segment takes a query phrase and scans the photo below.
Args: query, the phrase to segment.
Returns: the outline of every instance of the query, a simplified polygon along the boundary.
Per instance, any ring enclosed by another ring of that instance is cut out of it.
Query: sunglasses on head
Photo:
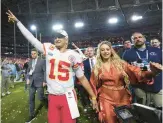
[[[65,38],[65,36],[59,33],[57,33],[55,34],[54,35],[55,40],[57,38]]]

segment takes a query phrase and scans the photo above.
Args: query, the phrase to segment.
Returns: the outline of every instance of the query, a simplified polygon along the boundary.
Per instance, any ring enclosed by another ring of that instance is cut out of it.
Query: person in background
[[[1,85],[2,91],[2,96],[5,96],[7,93],[8,95],[12,93],[9,91],[10,74],[11,70],[9,66],[8,67],[8,62],[7,58],[5,59],[4,60],[1,65],[3,65],[1,67],[2,71],[2,75],[1,73],[2,79],[2,87]]]
[[[9,64],[8,65],[11,70],[10,75],[10,83],[12,88],[14,88],[14,80],[16,76],[16,68],[12,61],[13,60],[9,60]]]
[[[27,80],[28,76],[27,78],[28,74],[27,75],[28,66],[30,58],[27,58],[25,62],[23,67],[24,73],[25,85],[25,92],[27,89]]]
[[[133,66],[127,63],[121,59],[120,58],[116,53],[112,47],[110,42],[106,41],[102,41],[98,46],[97,54],[96,59],[96,63],[93,69],[90,80],[91,85],[93,89],[97,96],[99,108],[99,119],[101,123],[117,123],[118,121],[117,117],[114,111],[114,107],[120,106],[127,105],[129,106],[131,103],[132,97],[129,91],[128,86],[131,81],[131,84],[138,84],[150,82],[154,79],[151,78],[155,76],[162,70],[159,69],[163,67],[160,64],[156,63],[150,63],[150,65],[151,71],[142,71],[139,67]]]
[[[153,47],[160,48],[161,43],[160,42],[158,39],[154,38],[152,39],[151,39],[150,43],[152,48]]]
[[[87,49],[85,49],[84,52],[85,57],[87,58],[88,56]]]
[[[136,66],[140,67],[143,71],[150,71],[149,64],[151,62],[155,62],[161,64],[162,64],[162,53],[161,49],[154,47],[147,46],[145,42],[146,42],[146,38],[140,32],[136,32],[132,34],[131,38],[133,42],[134,46],[134,47],[129,50],[125,52],[123,59],[129,63]],[[135,94],[137,98],[137,102],[138,102],[145,105],[153,105],[154,103],[154,107],[162,107],[162,74],[158,74],[155,78],[154,76],[154,84],[150,83],[146,84],[138,85],[131,86],[134,88]]]
[[[131,46],[131,41],[129,40],[125,40],[123,43],[123,48],[122,48],[118,51],[118,55],[122,58],[123,58],[123,54],[128,50],[131,49],[132,45]]]
[[[14,64],[16,68],[16,81],[19,81],[21,77],[20,76],[21,69],[20,68],[18,62],[19,64],[19,60],[16,60]]]
[[[88,55],[86,60],[83,61],[84,67],[84,73],[87,79],[90,80],[91,73],[94,66],[96,62],[95,53],[95,51],[93,47],[87,47],[86,51],[87,49],[87,55]]]
[[[87,47],[86,51],[87,49],[87,59],[83,61],[84,69],[84,74],[89,82],[91,74],[91,73],[94,66],[96,62],[95,55],[94,56],[95,52],[95,51],[93,47]],[[87,111],[86,106],[88,106],[89,108],[90,103],[89,96],[86,92],[84,88],[79,89],[81,90],[81,101],[83,105],[85,108],[84,110]]]
[[[31,50],[31,58],[32,58],[29,62],[27,72],[28,76],[27,80],[27,84],[29,87],[29,108],[30,112],[29,119],[27,119],[26,123],[31,122],[34,117],[36,117],[37,114],[40,109],[41,111],[41,108],[45,105],[44,90],[44,86],[46,86],[46,65],[45,60],[42,59],[38,57],[38,52],[35,48]],[[40,104],[37,109],[35,113],[35,97],[36,91],[37,89],[38,98],[40,102]]]
[[[123,48],[122,48],[118,51],[118,55],[121,56],[119,57],[123,59],[125,52],[132,48],[131,41],[129,40],[125,40],[123,43]],[[131,85],[129,85],[129,89],[132,95],[133,101],[132,99],[133,104],[136,100],[134,90]]]

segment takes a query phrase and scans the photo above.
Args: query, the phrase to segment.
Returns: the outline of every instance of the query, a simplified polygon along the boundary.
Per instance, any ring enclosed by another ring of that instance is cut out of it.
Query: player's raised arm
[[[45,51],[43,49],[43,44],[37,39],[33,36],[31,32],[26,29],[24,25],[20,22],[10,10],[7,10],[9,11],[5,13],[8,15],[8,21],[11,22],[16,22],[18,27],[19,28],[21,32],[28,41],[36,48],[38,49],[36,50],[39,50],[41,52]]]

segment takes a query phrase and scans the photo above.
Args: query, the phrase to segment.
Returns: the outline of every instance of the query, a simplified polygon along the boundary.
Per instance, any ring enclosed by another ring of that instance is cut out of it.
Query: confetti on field
[[[20,123],[20,120],[22,123],[26,121],[29,115],[29,97],[27,93],[24,93],[24,83],[16,83],[16,84],[15,88],[11,90],[12,93],[8,96],[3,97],[2,101],[1,114],[1,122],[4,123],[11,123],[12,120],[12,123]],[[98,123],[97,120],[97,118],[94,118],[95,116],[91,108],[88,107],[87,111],[85,114],[83,106],[82,106],[79,101],[79,108],[81,116],[77,119],[78,123]],[[48,123],[47,118],[47,109],[44,107],[43,107],[35,119],[32,123]],[[37,107],[39,103],[39,102],[36,97],[35,107]]]

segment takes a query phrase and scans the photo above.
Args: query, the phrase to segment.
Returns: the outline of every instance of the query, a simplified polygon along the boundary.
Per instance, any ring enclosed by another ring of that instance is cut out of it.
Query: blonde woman
[[[97,96],[98,104],[100,109],[99,114],[99,118],[100,122],[105,123],[117,123],[118,121],[115,113],[114,112],[114,106],[130,105],[131,101],[131,95],[128,89],[129,82],[133,82],[130,84],[134,84],[144,82],[149,83],[147,82],[152,82],[152,77],[156,75],[160,70],[160,64],[154,63],[150,63],[150,67],[152,72],[142,71],[137,67],[128,64],[124,61],[120,59],[113,49],[110,42],[106,41],[102,41],[98,46],[96,59],[96,63],[92,72],[90,81],[93,89]]]

